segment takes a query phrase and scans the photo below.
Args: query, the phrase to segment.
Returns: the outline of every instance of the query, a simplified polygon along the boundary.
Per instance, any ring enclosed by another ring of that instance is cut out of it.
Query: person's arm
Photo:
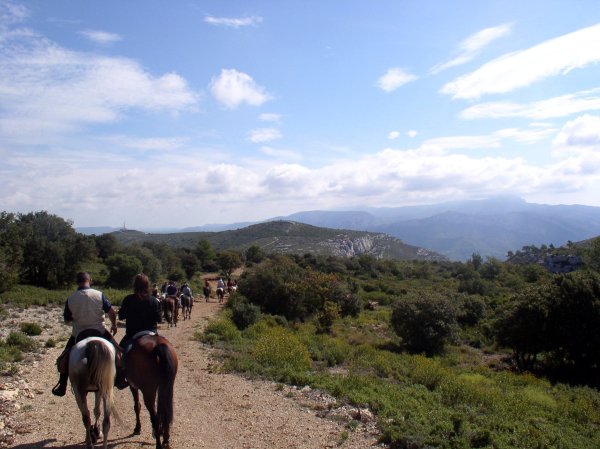
[[[66,323],[73,321],[73,316],[68,304],[68,299],[65,303],[63,314],[63,318]]]
[[[162,313],[162,309],[161,304],[155,301],[154,308],[154,320],[157,324],[162,322],[162,318],[163,314]]]
[[[125,298],[122,303],[119,309],[118,316],[119,320],[126,320],[127,318],[128,312],[128,308],[127,304],[128,304],[127,298]]]
[[[117,328],[116,317],[117,319],[116,313],[108,299],[102,293],[102,310],[106,313],[108,314],[109,319],[111,322],[111,328],[110,330],[112,335],[116,334],[118,329]]]
[[[117,334],[118,329],[117,324],[117,315],[114,309],[114,308],[111,307],[108,312],[108,316],[111,322],[111,329],[110,331],[113,336]]]

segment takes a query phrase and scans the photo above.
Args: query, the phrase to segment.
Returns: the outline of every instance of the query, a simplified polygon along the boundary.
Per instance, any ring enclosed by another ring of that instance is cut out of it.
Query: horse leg
[[[109,402],[105,396],[102,399],[103,404],[104,414],[102,426],[103,438],[103,449],[107,449],[107,445],[108,435],[110,428],[110,419],[111,411]]]
[[[95,393],[94,417],[95,419],[94,424],[91,430],[91,436],[93,444],[97,444],[96,443],[101,436],[98,424],[100,418],[100,414],[101,396],[99,391]]]
[[[93,446],[91,435],[91,420],[87,402],[87,392],[81,391],[79,385],[74,391],[77,404],[81,412],[83,424],[86,430],[86,436],[85,441],[87,449],[91,449]]]
[[[134,435],[139,435],[141,432],[141,428],[140,413],[141,407],[139,397],[139,390],[134,388],[130,386],[130,390],[132,394],[134,402],[134,410],[136,418],[136,425],[133,432]]]
[[[151,421],[153,431],[153,435],[155,439],[156,443],[156,449],[162,449],[161,440],[161,431],[156,411],[156,389],[154,389],[150,392],[142,391],[144,403],[149,413]]]

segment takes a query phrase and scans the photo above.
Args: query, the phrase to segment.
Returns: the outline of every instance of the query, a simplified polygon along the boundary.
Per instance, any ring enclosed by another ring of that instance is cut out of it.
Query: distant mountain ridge
[[[519,197],[505,196],[482,200],[460,201],[426,205],[386,208],[364,207],[356,210],[334,211],[321,210],[303,211],[286,216],[263,221],[288,220],[324,228],[374,232],[388,234],[401,240],[407,244],[430,249],[453,260],[466,260],[475,252],[485,256],[491,256],[504,259],[508,251],[514,251],[528,245],[552,244],[559,247],[570,241],[576,242],[600,236],[600,207],[576,205],[551,205],[528,203]],[[179,232],[216,231],[232,230],[249,226],[251,222],[207,225],[184,229]]]
[[[207,239],[216,250],[234,249],[243,251],[252,245],[257,245],[267,253],[331,255],[345,257],[350,257],[366,254],[379,258],[393,258],[403,260],[446,260],[446,258],[430,250],[406,244],[400,240],[385,234],[360,231],[342,230],[319,227],[287,220],[278,220],[248,226],[240,229],[217,232],[185,232],[165,234],[148,234],[137,231],[114,232],[114,236],[124,244],[141,243],[145,241],[160,242],[176,247],[194,248],[199,240]]]
[[[340,212],[338,221],[350,229],[357,229],[386,233],[399,238],[410,244],[429,248],[454,260],[465,260],[475,252],[485,256],[492,256],[503,259],[509,251],[517,250],[527,245],[553,244],[558,247],[569,241],[581,241],[600,235],[600,207],[576,205],[548,205],[529,203],[517,197],[498,197],[486,200],[445,203],[426,206],[414,206],[395,208],[367,208],[363,211],[351,212]],[[295,220],[319,226],[335,226],[337,212],[325,211],[311,211],[292,214]]]

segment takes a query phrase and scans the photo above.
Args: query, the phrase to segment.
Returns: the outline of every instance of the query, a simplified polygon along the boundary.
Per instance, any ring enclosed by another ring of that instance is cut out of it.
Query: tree
[[[227,277],[230,277],[233,270],[241,266],[242,264],[242,260],[240,254],[234,251],[227,250],[218,254],[217,258],[217,262],[220,268],[226,273]]]
[[[482,256],[478,253],[473,253],[470,260],[469,261],[470,263],[476,271],[480,268],[483,262],[483,260]]]
[[[137,257],[128,255],[127,254],[117,253],[107,258],[106,263],[109,273],[107,280],[107,284],[116,288],[123,288],[130,287],[132,284],[135,276],[142,271],[143,264]]]
[[[456,333],[457,327],[457,310],[453,303],[443,296],[431,292],[405,298],[395,304],[392,314],[391,323],[394,330],[408,350],[418,353],[423,352],[428,355],[435,355],[442,351],[446,343],[452,339]]]
[[[108,233],[94,237],[97,253],[102,260],[106,260],[110,256],[114,254],[118,251],[120,245],[116,238],[113,234]]]
[[[125,254],[136,257],[142,264],[142,272],[148,276],[152,280],[157,281],[162,273],[162,263],[154,254],[151,250],[138,244],[134,244],[129,246],[124,247],[122,253]]]
[[[195,253],[203,270],[207,271],[211,271],[214,267],[214,262],[216,258],[216,254],[209,241],[203,239],[198,242],[195,249]]]
[[[0,212],[0,292],[7,290],[18,282],[21,265],[23,258],[23,243],[17,226],[15,214]]]
[[[529,288],[514,297],[512,301],[501,311],[500,316],[495,323],[496,340],[500,345],[511,348],[518,366],[522,370],[532,370],[539,354],[550,349],[551,345],[548,339],[549,335],[549,316],[551,312],[550,292],[547,286],[537,286]]]
[[[180,262],[183,269],[187,278],[191,280],[195,273],[200,270],[200,263],[198,259],[194,253],[188,250],[181,249],[178,254],[181,262]]]
[[[584,259],[587,267],[600,273],[600,237],[593,240],[584,255]]]
[[[247,262],[255,263],[259,263],[264,259],[265,255],[261,248],[257,245],[252,245],[247,249],[245,253],[245,257]]]
[[[49,287],[59,286],[73,281],[76,273],[81,267],[82,263],[92,259],[95,254],[95,244],[93,238],[84,236],[75,232],[71,223],[55,215],[43,211],[18,215],[17,222],[23,244],[23,254],[22,275],[25,280],[35,285]]]
[[[159,243],[148,241],[144,241],[142,246],[151,250],[154,255],[159,259],[162,267],[162,272],[168,273],[181,270],[181,262],[174,249],[164,243]]]

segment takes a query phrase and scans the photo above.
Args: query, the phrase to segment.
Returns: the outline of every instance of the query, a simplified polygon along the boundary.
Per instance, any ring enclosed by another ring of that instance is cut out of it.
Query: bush
[[[317,317],[317,321],[319,326],[319,331],[325,333],[329,333],[332,327],[335,320],[339,318],[339,308],[337,304],[330,301],[326,301],[324,305],[322,310],[318,313]]]
[[[286,329],[279,327],[273,327],[267,329],[260,334],[256,342],[252,353],[258,363],[266,368],[275,370],[306,371],[310,368],[310,356],[306,347],[299,339],[299,338]]]
[[[20,326],[20,330],[25,334],[31,336],[36,336],[41,334],[42,332],[42,328],[36,323],[27,322],[23,322]]]
[[[25,334],[21,332],[16,332],[12,331],[8,336],[6,340],[7,345],[15,347],[24,352],[31,352],[37,349],[38,345],[37,342]]]
[[[234,299],[229,301],[228,305],[231,310],[231,317],[238,329],[243,330],[260,320],[261,316],[260,308],[257,306],[248,302],[247,299],[238,295]]]
[[[448,341],[454,337],[457,327],[457,312],[455,307],[445,296],[430,294],[412,297],[398,301],[394,307],[391,322],[393,328],[404,344],[410,351],[419,353],[423,352],[428,355],[433,355],[441,352]]]
[[[228,343],[235,343],[241,341],[241,333],[232,321],[226,316],[219,317],[219,319],[209,322],[203,333],[198,336],[201,341],[212,344],[216,343],[218,341],[222,341]]]
[[[118,288],[123,288],[130,287],[133,283],[133,279],[135,275],[141,272],[143,267],[142,262],[137,257],[118,253],[107,258],[106,263],[109,273],[107,284],[110,286]]]

